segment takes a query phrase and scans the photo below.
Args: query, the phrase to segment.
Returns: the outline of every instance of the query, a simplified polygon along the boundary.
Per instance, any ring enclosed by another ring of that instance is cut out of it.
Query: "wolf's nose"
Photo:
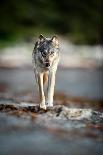
[[[46,63],[46,67],[49,67],[50,65],[50,63]]]

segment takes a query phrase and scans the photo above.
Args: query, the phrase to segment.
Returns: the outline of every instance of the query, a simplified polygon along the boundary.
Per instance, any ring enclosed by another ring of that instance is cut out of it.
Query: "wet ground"
[[[32,103],[22,102],[20,103],[14,100],[6,99],[2,98],[0,102],[0,154],[5,155],[9,154],[11,155],[18,154],[22,155],[27,154],[43,154],[68,155],[68,154],[75,155],[80,155],[78,154],[86,155],[91,154],[91,150],[93,155],[98,155],[96,154],[103,155],[103,112],[95,111],[91,109],[75,108],[69,108],[69,106],[59,105],[54,105],[53,109],[49,109],[45,111],[39,109],[38,105]]]
[[[103,155],[103,94],[102,96],[103,88],[103,72],[101,69],[97,70],[81,69],[64,69],[66,70],[58,69],[56,80],[56,84],[54,100],[54,107],[45,111],[39,109],[38,105],[38,101],[34,76],[33,71],[30,68],[26,69],[0,69],[0,155],[8,155],[6,154],[15,155],[28,155],[28,154],[32,155],[37,154],[42,155],[51,154],[58,155],[81,155],[88,155],[92,153],[94,155]]]
[[[79,69],[76,68],[72,69],[58,69],[56,77],[56,82],[55,91],[58,92],[62,92],[67,95],[71,96],[82,97],[90,99],[99,100],[103,100],[103,70],[101,69]],[[35,81],[34,73],[33,73],[32,69],[0,69],[0,92],[17,93],[30,92],[35,90],[36,92],[37,87]]]

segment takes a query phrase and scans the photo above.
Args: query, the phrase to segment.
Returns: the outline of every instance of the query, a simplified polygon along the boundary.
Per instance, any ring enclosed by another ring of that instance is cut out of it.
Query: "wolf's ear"
[[[41,33],[39,36],[39,42],[43,42],[45,39],[45,38]]]
[[[38,39],[35,44],[34,49],[37,49],[39,47],[40,43],[44,41],[45,39],[45,38],[41,33],[38,38]]]
[[[51,40],[54,46],[58,48],[59,46],[59,42],[57,36],[53,36]]]

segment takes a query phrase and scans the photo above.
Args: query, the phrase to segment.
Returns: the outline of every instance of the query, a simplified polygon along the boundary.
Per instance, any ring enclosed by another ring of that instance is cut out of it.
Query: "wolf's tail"
[[[48,81],[48,74],[46,73],[44,73],[43,78],[43,84],[46,84]]]

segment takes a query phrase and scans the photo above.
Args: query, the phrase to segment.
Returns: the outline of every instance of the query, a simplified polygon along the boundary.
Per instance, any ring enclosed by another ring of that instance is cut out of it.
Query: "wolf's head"
[[[38,51],[38,56],[40,61],[44,67],[49,68],[51,67],[49,66],[51,66],[53,62],[56,58],[58,54],[57,54],[59,50],[59,44],[58,40],[56,36],[54,36],[51,38],[47,38],[42,35],[40,35],[38,41],[37,41],[35,46],[37,53]]]

